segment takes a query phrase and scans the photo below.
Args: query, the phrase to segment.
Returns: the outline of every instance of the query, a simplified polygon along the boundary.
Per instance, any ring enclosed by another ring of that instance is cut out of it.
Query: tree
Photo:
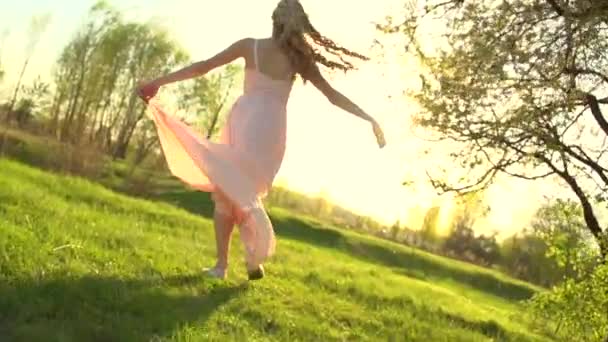
[[[456,199],[455,212],[452,218],[452,227],[461,226],[471,228],[473,228],[477,220],[486,216],[490,210],[489,206],[484,203],[483,192],[471,192],[458,196]]]
[[[546,242],[529,229],[508,238],[503,242],[501,247],[502,265],[506,272],[515,277],[541,286],[548,287],[558,284],[563,278],[563,272],[561,271],[557,262],[548,256],[549,247]]]
[[[38,76],[31,85],[22,87],[23,97],[18,101],[14,112],[14,116],[19,126],[23,127],[35,116],[42,114],[41,111],[48,107],[49,84],[42,81]]]
[[[597,251],[592,246],[593,237],[584,228],[585,224],[582,218],[580,205],[571,201],[563,200],[556,200],[556,201],[539,209],[532,223],[532,227],[535,234],[545,241],[548,247],[547,256],[555,260],[564,273],[566,277],[576,279],[582,274],[588,273],[587,271],[592,268],[597,264]]]
[[[487,215],[489,208],[484,202],[481,191],[476,193],[469,193],[458,197],[456,202],[455,211],[452,220],[449,234],[443,244],[443,249],[447,252],[462,259],[472,262],[480,263],[487,266],[492,265],[498,262],[500,258],[500,249],[496,239],[496,233],[489,235],[482,234],[478,236],[475,235],[474,227],[477,220]]]
[[[137,26],[131,23],[132,28],[127,29],[132,32],[137,31],[140,39],[136,40],[132,46],[132,58],[127,66],[129,74],[125,89],[120,90],[127,96],[126,106],[119,120],[117,129],[118,133],[112,151],[112,157],[124,159],[126,155],[131,140],[140,122],[144,119],[146,108],[141,102],[134,90],[141,80],[149,79],[154,75],[165,73],[188,60],[188,56],[170,40],[167,32],[157,30],[144,26]]]
[[[7,112],[7,121],[10,121],[12,117],[12,112],[17,100],[19,90],[21,89],[21,85],[24,75],[35,50],[35,48],[44,32],[47,28],[50,22],[51,17],[49,13],[41,16],[35,16],[32,18],[28,32],[27,42],[25,50],[25,56],[24,60],[11,101],[10,100]]]
[[[181,91],[182,97],[181,102],[189,112],[195,113],[197,124],[205,133],[207,139],[210,139],[218,133],[223,115],[226,110],[226,105],[233,89],[236,77],[242,70],[234,65],[228,65],[220,71],[204,77],[199,77],[183,85]]]
[[[155,128],[153,121],[145,121],[142,125],[139,134],[137,134],[135,138],[136,140],[135,149],[131,166],[134,173],[135,168],[141,164],[159,144],[159,141],[157,137],[154,133]]]
[[[390,228],[390,234],[391,238],[395,241],[398,241],[401,231],[402,233],[401,224],[399,220],[397,220]]]
[[[5,75],[5,72],[2,66],[1,61],[0,62],[0,84],[3,80]]]
[[[585,225],[581,216],[576,214],[581,211],[580,205],[569,201],[558,200],[541,208],[538,212],[532,224],[535,235],[540,237],[546,246],[546,257],[558,271],[558,281],[551,291],[540,293],[530,302],[532,312],[548,321],[557,322],[553,328],[556,333],[568,340],[575,341],[608,341],[608,265],[600,263],[599,250],[589,242],[593,240],[588,232],[580,227]],[[541,273],[546,274],[549,269],[542,269]]]
[[[508,272],[519,278],[547,287],[560,284],[567,279],[579,279],[586,274],[598,264],[598,250],[593,248],[593,238],[585,228],[585,223],[580,213],[580,205],[572,201],[560,200],[558,199],[543,205],[536,213],[528,229],[506,240],[503,244],[503,265]]]
[[[428,0],[420,11],[411,9],[402,24],[393,24],[391,19],[378,27],[388,32],[401,33],[408,39],[409,51],[419,58],[422,65],[421,87],[414,96],[423,110],[416,117],[417,123],[438,135],[441,140],[459,143],[459,148],[451,156],[463,166],[467,174],[455,181],[436,176],[431,177],[432,184],[440,191],[466,191],[487,188],[500,174],[531,180],[552,177],[565,185],[580,202],[586,229],[593,235],[604,256],[608,255],[608,228],[601,226],[596,211],[608,201],[608,121],[604,113],[608,99],[605,95],[608,84],[608,19],[608,3],[604,1],[573,0],[503,1]],[[426,44],[429,24],[445,28],[436,37],[438,43],[431,49]]]
[[[499,263],[501,256],[500,247],[496,239],[496,234],[487,235],[483,234],[476,236],[474,230],[466,225],[458,224],[451,228],[450,232],[442,246],[444,251],[457,258],[486,266],[490,266]]]
[[[433,243],[437,241],[438,237],[438,223],[440,211],[440,207],[436,206],[432,206],[434,207],[429,208],[426,213],[423,222],[422,226],[420,230],[420,235],[423,240],[427,243]]]
[[[155,128],[150,125],[139,125],[144,120],[146,107],[134,91],[140,81],[167,72],[188,60],[187,54],[172,40],[167,32],[149,24],[125,22],[120,13],[102,1],[94,5],[89,12],[89,19],[84,26],[67,45],[62,52],[55,68],[55,80],[56,88],[51,109],[51,130],[60,140],[74,144],[89,143],[95,145],[115,158],[125,158],[133,137],[145,146],[137,150],[136,160],[140,162],[154,145],[151,141],[154,136],[149,132]]]
[[[311,203],[313,206],[313,214],[317,216],[318,218],[325,219],[332,216],[333,206],[329,199],[329,197],[323,190],[319,195],[314,198],[310,199]]]
[[[6,28],[0,35],[0,84],[3,80],[5,75],[5,72],[2,66],[2,54],[6,37],[8,36],[9,32]]]
[[[168,32],[152,24],[126,21],[119,12],[101,0],[91,8],[86,23],[66,46],[58,59],[54,74],[56,88],[51,108],[50,131],[60,140],[74,144],[88,143],[95,146],[117,159],[125,159],[130,151],[134,153],[133,160],[135,165],[141,163],[156,145],[155,126],[141,123],[145,122],[146,107],[134,91],[140,82],[157,77],[189,62],[189,56],[171,37]],[[206,77],[164,88],[159,96],[171,95],[174,99],[188,99],[179,103],[180,107],[195,114],[195,118],[209,137],[215,133],[221,121],[231,90],[233,79],[239,70],[231,66]],[[131,148],[131,141],[137,141],[137,148]]]
[[[562,284],[556,287],[552,291],[540,292],[528,303],[532,313],[542,318],[544,322],[553,322],[549,326],[553,328],[553,332],[560,337],[560,340],[581,342],[594,341],[601,341],[608,342],[608,286],[608,265],[602,264],[589,273],[581,280],[568,279]]]

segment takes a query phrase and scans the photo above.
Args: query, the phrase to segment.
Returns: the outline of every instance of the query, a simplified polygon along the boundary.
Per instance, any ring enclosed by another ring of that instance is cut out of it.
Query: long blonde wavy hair
[[[332,70],[340,70],[344,72],[355,69],[354,65],[345,59],[345,57],[350,57],[362,60],[370,60],[367,57],[337,45],[335,42],[319,33],[311,23],[308,16],[303,7],[298,0],[281,0],[278,4],[272,15],[273,25],[273,32],[272,36],[284,53],[288,56],[289,60],[297,75],[299,74],[305,82],[309,79],[311,68],[318,63]],[[338,60],[330,60],[318,49],[322,47],[325,52],[338,58]]]

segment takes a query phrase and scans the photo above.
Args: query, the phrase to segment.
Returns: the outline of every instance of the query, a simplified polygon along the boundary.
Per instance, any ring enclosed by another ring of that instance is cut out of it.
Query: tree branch
[[[560,153],[564,153],[572,157],[595,172],[605,184],[608,187],[608,177],[607,170],[592,159],[589,156],[581,147],[576,145],[570,146],[561,141],[559,135],[555,132],[553,132],[552,136],[545,138],[547,143],[551,144],[555,144],[558,149]],[[566,157],[562,154],[562,160],[564,164],[564,168],[565,172],[568,172],[567,166],[568,166]]]
[[[559,5],[556,0],[546,0],[556,13],[561,16],[564,16],[565,12],[564,11]]]
[[[567,170],[560,170],[555,166],[551,160],[541,154],[537,154],[536,157],[543,162],[557,174],[566,182],[576,195],[580,202],[583,210],[583,215],[587,226],[595,238],[600,248],[602,254],[604,258],[608,257],[608,247],[606,244],[604,233],[600,226],[591,204],[587,196],[574,177],[567,172]]]
[[[564,72],[577,76],[580,75],[591,75],[596,76],[602,79],[604,83],[608,83],[608,75],[606,75],[598,71],[590,69],[584,68],[570,67],[566,67],[565,69],[564,67]]]
[[[458,194],[462,194],[470,192],[474,192],[487,187],[491,181],[496,175],[498,171],[495,167],[490,167],[486,172],[473,183],[465,186],[459,187],[452,187],[441,181],[434,179],[427,171],[425,172],[432,186],[436,189],[440,189],[442,193],[455,192]]]
[[[230,94],[233,84],[234,80],[231,76],[230,80],[230,84],[227,90],[226,90],[223,98],[213,114],[213,117],[212,122],[208,130],[207,137],[205,138],[210,139],[211,139],[218,121],[220,113],[224,106]]]
[[[590,94],[586,94],[586,98],[587,102],[589,105],[593,116],[599,125],[601,129],[605,132],[606,135],[608,135],[608,121],[604,117],[600,107],[599,104],[598,100],[594,95]]]
[[[456,8],[455,7],[463,4],[464,0],[446,0],[446,1],[432,5],[425,6],[425,14],[431,13],[432,12],[440,8],[445,7],[449,5],[452,5],[450,9]]]
[[[602,171],[608,173],[608,169],[607,169],[601,165],[599,165],[599,163],[600,159],[593,160],[579,145],[571,145],[573,146],[568,146],[573,150],[577,150],[579,154],[583,156],[586,159],[592,162],[597,164],[597,168]]]

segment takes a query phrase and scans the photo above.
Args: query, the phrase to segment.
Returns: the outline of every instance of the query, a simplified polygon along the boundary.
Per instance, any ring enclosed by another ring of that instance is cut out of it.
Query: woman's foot
[[[227,276],[227,270],[216,266],[216,267],[204,269],[204,272],[209,276],[213,278],[222,279],[220,280],[225,280]]]
[[[252,269],[248,269],[248,279],[251,281],[258,280],[262,279],[265,275],[264,269],[262,265],[258,265],[258,266]]]

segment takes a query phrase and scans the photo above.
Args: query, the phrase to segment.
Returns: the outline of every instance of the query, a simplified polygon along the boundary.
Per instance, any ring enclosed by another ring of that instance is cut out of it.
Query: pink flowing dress
[[[243,94],[238,98],[232,107],[218,143],[209,141],[191,127],[164,111],[155,99],[150,100],[148,112],[155,124],[162,149],[169,168],[173,175],[192,187],[202,191],[214,193],[217,207],[219,198],[229,202],[235,213],[236,219],[247,254],[248,262],[252,264],[260,264],[274,253],[276,243],[273,228],[264,208],[261,200],[267,194],[280,167],[284,156],[286,139],[286,107],[292,87],[291,81],[273,79],[258,69],[257,39],[254,44],[255,69],[246,69]]]

